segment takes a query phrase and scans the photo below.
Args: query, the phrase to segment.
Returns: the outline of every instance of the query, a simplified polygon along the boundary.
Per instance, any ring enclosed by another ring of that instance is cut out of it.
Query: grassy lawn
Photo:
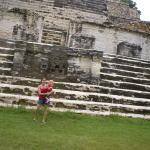
[[[106,117],[94,117],[69,113],[62,113],[50,112],[49,115],[48,120],[46,125],[41,125],[40,121],[36,122],[32,121],[32,111],[20,109],[4,108],[0,108],[0,150],[150,150],[150,121],[140,119],[136,119],[122,118],[116,116]]]

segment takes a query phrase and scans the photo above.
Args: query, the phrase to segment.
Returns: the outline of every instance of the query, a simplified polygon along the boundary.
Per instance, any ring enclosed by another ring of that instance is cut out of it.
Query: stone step
[[[94,93],[92,92],[106,94],[116,95],[132,97],[142,98],[149,99],[150,95],[150,93],[148,92],[140,91],[125,89],[112,88],[100,86],[94,86],[90,85],[92,86],[80,85],[75,85],[67,83],[66,84],[60,83],[56,83],[55,87],[56,91],[57,89],[61,90],[59,89],[66,90],[72,90],[84,92],[89,92]],[[0,84],[0,90],[2,93],[9,92],[7,93],[11,92],[11,94],[14,90],[15,87],[17,92],[21,91],[19,92],[24,93],[28,94],[32,94],[33,93],[31,92],[30,87],[19,86],[17,88],[15,84],[13,88],[13,85],[5,84]],[[29,93],[27,91],[27,93],[26,92],[19,89],[20,88],[22,89],[24,87],[24,89],[28,89]]]
[[[150,86],[147,86],[131,84],[131,85],[129,84],[126,86],[123,87],[123,89],[121,84],[119,87],[117,83],[112,83],[108,81],[101,81],[100,84],[100,86],[93,85],[89,85],[76,83],[55,83],[55,88],[58,89],[72,90],[86,92],[91,92],[107,94],[116,95],[132,97],[142,98],[146,98],[149,99],[150,97]],[[140,86],[141,90],[133,90],[134,87],[132,87],[132,85],[135,86],[136,88],[137,89],[137,86]],[[131,86],[130,90],[129,88],[128,90],[128,86]]]
[[[12,54],[13,56],[14,52],[14,50],[15,49],[11,48],[0,47],[0,54]]]
[[[0,39],[0,47],[11,48],[15,49],[14,48],[15,46],[15,42],[11,40],[7,40],[7,41],[4,39]]]
[[[136,106],[127,105],[117,104],[106,103],[94,102],[89,102],[74,100],[65,100],[59,99],[56,99],[52,100],[52,102],[55,108],[62,108],[71,109],[84,110],[88,110],[94,112],[92,111],[96,112],[94,111],[103,112],[114,112],[129,113],[140,114],[149,115],[150,113],[150,107]]]
[[[55,94],[53,96],[56,98],[63,98],[69,100],[78,100],[85,101],[102,102],[109,103],[122,104],[129,105],[146,106],[150,106],[150,100],[148,99],[140,98],[136,98],[124,96],[112,95],[110,94],[96,93],[76,91],[66,90],[60,90],[56,89],[55,92]]]
[[[150,79],[150,74],[143,73],[131,71],[124,70],[111,68],[105,67],[101,67],[101,68],[100,72],[112,74],[122,75],[123,76],[132,77],[146,79]]]
[[[126,58],[120,58],[116,56],[117,57],[105,56],[103,58],[104,63],[105,62],[116,63],[120,64],[124,64],[132,66],[141,67],[145,67],[143,68],[147,67],[145,68],[150,68],[150,63],[148,61],[142,62],[144,61],[130,59]]]
[[[101,65],[103,66],[101,67],[106,67],[115,69],[119,69],[124,70],[138,72],[143,73],[150,74],[150,68],[140,67],[133,66],[121,64],[115,63],[106,62],[102,61]]]
[[[137,84],[150,85],[150,80],[148,79],[139,78],[126,76],[114,74],[104,73],[100,72],[100,79],[103,80],[103,79],[117,81],[121,81],[133,83]]]
[[[101,86],[93,85],[84,84],[76,83],[59,82],[55,82],[55,89],[60,89],[71,90],[87,92],[93,92],[106,94],[119,95],[131,97],[144,98],[149,98],[150,86],[147,85],[137,84],[126,82],[117,81],[107,80],[101,80],[100,85]],[[3,82],[5,84],[21,85],[25,86],[25,85],[37,88],[37,87],[40,83],[40,80],[36,79],[26,78],[20,77],[4,76],[0,76],[1,87]]]
[[[129,89],[113,88],[115,87],[110,88],[112,87],[96,86],[98,87],[94,86],[96,87],[92,86],[94,87],[82,86],[83,85],[79,86],[80,85],[76,86],[70,85],[65,84],[63,88],[61,88],[59,89],[72,90],[85,92],[89,92],[93,93],[91,92],[106,94],[117,95],[122,96],[133,97],[140,98],[144,98],[149,99],[150,97],[150,90],[149,88],[149,92],[135,90]],[[56,87],[57,90],[59,86],[58,83],[55,87]],[[61,86],[63,86],[63,84],[59,85]]]
[[[11,61],[0,61],[0,67],[3,68],[12,68],[13,64],[13,62]]]
[[[150,107],[136,106],[127,105],[117,104],[108,103],[98,102],[92,102],[76,100],[72,100],[58,99],[53,98],[51,101],[51,106],[52,104],[53,108],[57,108],[70,110],[75,109],[73,110],[89,111],[92,113],[97,112],[101,113],[102,112],[104,113],[109,112],[110,114],[113,113],[133,114],[137,115],[141,115],[146,116],[150,114]],[[10,94],[6,94],[0,93],[0,100],[1,104],[8,106],[19,105],[27,106],[31,107],[36,105],[37,97],[30,96],[26,96]]]
[[[136,85],[134,84],[130,85],[130,84],[126,86],[125,85],[123,89],[122,86],[122,85],[118,87],[119,86],[115,83],[116,84],[111,83],[111,86],[109,82],[110,81],[104,81],[100,82],[100,84],[102,86],[91,85],[71,83],[56,83],[55,86],[56,89],[60,89],[71,90],[87,92],[93,92],[107,94],[116,95],[132,97],[142,98],[146,98],[149,99],[150,97],[150,86]],[[138,87],[136,86],[140,86],[141,91],[139,90],[133,90],[133,88]],[[128,89],[128,86],[130,86],[130,89]],[[133,87],[131,86],[133,85]]]
[[[18,0],[14,0],[12,1],[7,1],[7,4],[12,7],[20,8],[20,9],[35,10],[39,10],[40,8],[40,2],[36,1],[36,3],[32,1],[28,2],[30,1],[26,1],[22,0],[23,1]]]
[[[11,75],[11,68],[8,68],[0,67],[0,75]]]
[[[130,57],[120,55],[108,54],[107,55],[105,52],[104,57],[117,58],[115,57],[120,58],[121,58],[125,59],[138,61],[146,63],[150,63],[150,61],[138,58]]]
[[[71,108],[72,109],[63,108],[49,107],[50,112],[51,111],[62,112],[70,112],[80,114],[92,115],[92,116],[94,115],[99,116],[97,115],[102,116],[106,116],[115,115],[123,117],[138,118],[149,120],[150,119],[150,115],[137,114],[131,113],[122,113],[118,112],[102,111],[104,112],[100,111],[96,111],[84,110],[75,109]],[[2,103],[0,103],[0,106],[3,107],[11,107],[18,108],[23,105],[12,104]],[[26,109],[36,109],[36,106],[28,106],[24,105],[22,106]]]
[[[135,105],[144,106],[149,106],[150,104],[150,100],[145,98],[137,98],[124,96],[120,96],[116,95],[108,94],[89,92],[85,92],[72,90],[54,89],[54,92],[53,97],[56,98],[61,98],[69,100],[75,100],[88,101],[99,102],[103,102],[119,104]],[[0,92],[2,93],[9,94],[11,93],[16,94],[20,94],[26,96],[37,96],[37,87],[24,86],[16,85],[4,84],[0,84]]]
[[[117,91],[125,90],[123,91],[128,90],[134,93],[134,92],[136,93],[150,92],[150,86],[148,85],[141,84],[137,84],[133,83],[120,81],[106,80],[101,80],[100,83],[100,85],[96,86],[98,85],[84,84],[77,83],[61,82],[55,82],[55,88],[58,89],[76,90],[77,91],[94,92],[98,92],[98,93],[103,91],[114,90],[119,90]],[[0,82],[6,84],[23,85],[31,86],[33,87],[37,87],[40,83],[40,79],[36,79],[20,77],[10,76],[6,76],[0,75]]]
[[[14,55],[10,54],[0,54],[0,61],[13,61]]]
[[[150,92],[150,86],[149,85],[137,84],[129,82],[119,81],[111,80],[107,80],[103,79],[102,81],[101,79],[100,85],[106,87],[107,88],[111,88],[109,87],[113,88],[122,89],[129,90],[130,92],[130,90],[134,91],[138,91],[143,93],[144,92]]]
[[[39,83],[40,85],[40,80],[42,79],[38,79],[30,78],[22,77],[12,76],[0,75],[0,83],[10,84],[15,85],[20,85],[27,86],[38,87]]]

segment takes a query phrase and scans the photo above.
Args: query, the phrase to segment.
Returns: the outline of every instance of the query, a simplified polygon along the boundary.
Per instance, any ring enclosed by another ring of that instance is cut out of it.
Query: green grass
[[[123,118],[115,116],[107,117],[94,117],[69,113],[62,113],[50,112],[48,118],[47,125],[41,125],[40,121],[36,122],[32,121],[32,111],[20,109],[6,108],[0,108],[0,150],[150,150],[150,121],[139,119],[135,119]],[[41,117],[41,111],[40,113],[40,119]]]

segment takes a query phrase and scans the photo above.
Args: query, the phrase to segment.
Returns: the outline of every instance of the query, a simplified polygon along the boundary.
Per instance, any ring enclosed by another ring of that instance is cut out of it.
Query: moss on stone
[[[5,93],[12,93],[25,95],[24,91],[22,90],[24,89],[17,89],[19,88],[12,89],[9,87],[3,87],[2,92]]]

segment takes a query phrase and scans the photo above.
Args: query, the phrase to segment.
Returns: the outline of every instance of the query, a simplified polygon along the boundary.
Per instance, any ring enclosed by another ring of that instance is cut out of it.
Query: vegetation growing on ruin
[[[136,2],[135,2],[132,0],[121,0],[124,2],[128,4],[131,8],[135,8],[136,6]]]
[[[150,146],[149,138],[150,132],[150,122],[145,120],[140,119],[136,119],[122,118],[116,116],[106,117],[97,117],[81,115],[70,113],[62,113],[50,112],[49,115],[47,124],[43,125],[38,121],[36,122],[32,121],[32,116],[33,112],[21,109],[0,108],[0,142],[1,140],[0,149],[3,150],[101,150],[99,149],[106,150],[148,150]],[[42,116],[40,113],[40,120]]]

